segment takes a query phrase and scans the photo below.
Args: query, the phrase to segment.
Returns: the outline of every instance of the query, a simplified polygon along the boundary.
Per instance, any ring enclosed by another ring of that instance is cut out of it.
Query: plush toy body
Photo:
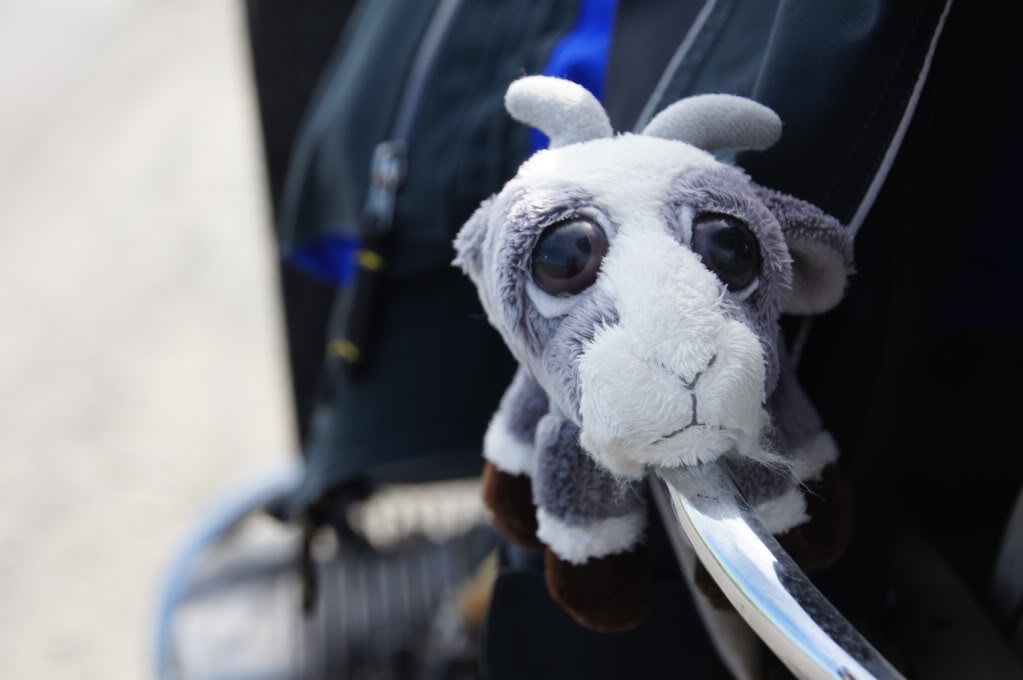
[[[527,77],[511,84],[505,102],[511,115],[548,133],[552,147],[531,157],[500,193],[485,202],[458,234],[458,263],[476,284],[487,315],[521,365],[486,435],[484,495],[499,527],[520,543],[547,549],[547,581],[553,596],[584,624],[603,631],[626,628],[640,621],[648,603],[643,539],[647,518],[643,476],[653,467],[691,465],[726,457],[740,486],[772,533],[789,534],[810,521],[803,485],[819,478],[838,453],[794,375],[781,341],[778,320],[782,311],[803,314],[825,311],[840,300],[851,263],[851,243],[841,224],[809,204],[754,184],[741,170],[714,159],[715,150],[768,148],[779,136],[781,123],[770,110],[749,100],[725,95],[693,96],[667,108],[639,135],[613,135],[601,105],[579,85],[548,77]]]

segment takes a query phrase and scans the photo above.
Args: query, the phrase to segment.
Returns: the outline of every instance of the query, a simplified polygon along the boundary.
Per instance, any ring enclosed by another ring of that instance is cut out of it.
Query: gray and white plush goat
[[[580,85],[554,78],[535,76],[519,79],[507,89],[506,108],[513,117],[548,134],[551,147],[528,159],[500,193],[486,200],[457,235],[457,262],[477,286],[486,314],[521,365],[485,437],[484,496],[499,527],[523,545],[546,548],[546,579],[552,595],[583,624],[602,631],[628,628],[642,619],[649,600],[645,533],[648,515],[642,478],[652,468],[694,465],[726,456],[741,487],[771,532],[792,537],[811,520],[804,488],[837,459],[837,449],[796,380],[783,345],[778,324],[780,313],[810,314],[827,310],[841,300],[851,263],[851,240],[841,224],[810,204],[757,185],[739,169],[714,159],[720,150],[766,149],[779,138],[782,123],[771,110],[750,100],[728,95],[703,95],[680,100],[663,111],[639,134],[614,134],[600,103]]]

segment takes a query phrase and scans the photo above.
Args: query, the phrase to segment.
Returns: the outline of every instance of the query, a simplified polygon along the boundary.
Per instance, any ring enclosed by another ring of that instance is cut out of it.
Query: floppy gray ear
[[[782,312],[803,315],[825,312],[833,308],[842,299],[848,278],[853,270],[853,244],[851,234],[840,222],[810,203],[771,189],[754,185],[759,197],[780,223],[792,260],[792,285],[782,302]]]
[[[454,241],[456,256],[452,264],[461,268],[464,273],[475,279],[480,273],[482,266],[482,249],[483,243],[496,195],[493,195],[484,200],[459,231]]]
[[[610,137],[613,133],[608,117],[601,104],[588,90],[569,80],[546,76],[527,76],[512,82],[505,95],[505,106],[510,115],[518,121],[539,129],[550,138],[550,148],[556,148],[593,139]]]

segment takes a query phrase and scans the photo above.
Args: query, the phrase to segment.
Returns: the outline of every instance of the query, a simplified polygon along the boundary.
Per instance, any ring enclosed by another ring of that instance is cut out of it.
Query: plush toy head
[[[839,222],[807,203],[753,184],[741,170],[716,160],[712,152],[728,149],[764,149],[780,137],[781,123],[772,111],[750,100],[727,95],[705,95],[681,100],[658,114],[641,134],[613,135],[604,110],[586,90],[566,80],[531,76],[512,83],[505,101],[510,115],[547,133],[552,148],[533,155],[499,194],[484,203],[457,236],[457,261],[475,283],[489,318],[523,366],[545,391],[553,408],[580,428],[579,443],[598,463],[618,477],[636,479],[650,466],[675,466],[711,460],[733,450],[748,457],[764,456],[764,435],[771,421],[765,407],[779,375],[778,319],[781,312],[810,313],[828,309],[841,299],[851,258],[851,245]]]

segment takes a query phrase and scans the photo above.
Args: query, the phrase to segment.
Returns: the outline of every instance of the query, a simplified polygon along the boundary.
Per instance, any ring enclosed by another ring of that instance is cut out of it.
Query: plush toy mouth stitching
[[[674,431],[660,437],[652,442],[651,446],[665,441],[682,434],[692,428],[697,426],[706,427],[712,427],[707,424],[698,421],[696,413],[697,411],[697,396],[694,392],[689,394],[692,404],[692,417],[690,422],[684,426]],[[698,380],[701,374],[698,374],[693,381],[693,385]],[[724,428],[716,426],[720,430]]]
[[[659,361],[655,360],[648,360],[648,364],[658,368],[678,378],[687,390],[693,390],[700,379],[715,363],[718,355],[714,354],[709,361],[705,368],[695,374],[692,380],[688,380]]]

